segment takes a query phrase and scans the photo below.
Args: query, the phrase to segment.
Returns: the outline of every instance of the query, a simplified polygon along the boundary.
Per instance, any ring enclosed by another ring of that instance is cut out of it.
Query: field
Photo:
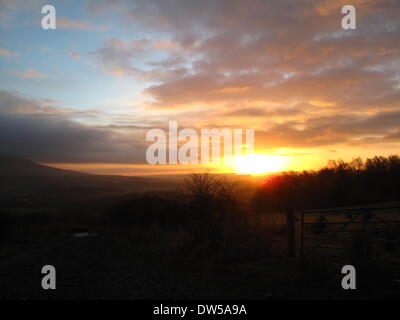
[[[10,299],[192,299],[198,298],[215,299],[332,299],[343,298],[347,299],[364,298],[395,298],[398,291],[395,282],[387,283],[374,282],[366,286],[361,275],[359,285],[364,289],[355,293],[345,292],[339,287],[340,273],[332,264],[311,263],[300,264],[298,257],[286,257],[285,232],[282,226],[273,230],[270,226],[266,227],[264,236],[249,243],[229,243],[223,248],[213,248],[213,244],[209,242],[194,244],[192,234],[187,228],[171,230],[155,225],[144,228],[110,227],[89,218],[85,221],[77,222],[48,218],[48,222],[29,222],[29,228],[17,224],[13,230],[14,234],[1,243],[0,283],[2,283],[0,297]],[[41,277],[40,268],[47,264],[55,265],[57,272],[57,291],[43,291],[40,286]]]
[[[204,174],[169,180],[164,177],[162,182],[145,178],[82,176],[63,171],[45,171],[45,178],[32,179],[32,164],[28,184],[26,176],[6,176],[8,183],[1,186],[0,233],[0,299],[7,299],[229,299],[346,299],[399,298],[399,285],[395,273],[383,272],[379,265],[370,264],[367,256],[339,255],[333,250],[319,247],[318,254],[306,250],[301,254],[301,210],[296,211],[295,256],[288,256],[288,230],[285,210],[272,210],[262,206],[256,196],[260,186],[243,177],[237,181],[229,177]],[[338,226],[353,218],[340,210],[335,213],[305,213],[303,222],[308,223],[303,239],[306,246],[315,246]],[[346,291],[341,288],[341,266],[352,262],[357,268],[357,291]],[[45,265],[54,265],[57,273],[57,291],[46,291],[41,288],[41,268]],[[399,231],[391,232],[384,229],[374,231],[384,237],[373,237],[379,247],[387,237],[396,245],[392,255],[398,257],[397,237]],[[342,246],[366,244],[366,239],[354,239],[351,235]],[[383,219],[390,220],[398,219],[398,211],[393,211]],[[331,236],[329,246],[336,245],[337,238]],[[352,223],[352,234],[356,233],[354,227],[362,224]],[[372,253],[383,253],[380,247]]]

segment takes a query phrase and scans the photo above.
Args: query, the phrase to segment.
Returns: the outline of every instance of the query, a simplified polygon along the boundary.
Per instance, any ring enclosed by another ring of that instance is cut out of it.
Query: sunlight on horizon
[[[275,172],[284,171],[287,161],[286,157],[281,156],[258,154],[248,154],[250,155],[236,156],[234,158],[234,166],[236,174],[246,174],[257,175]]]

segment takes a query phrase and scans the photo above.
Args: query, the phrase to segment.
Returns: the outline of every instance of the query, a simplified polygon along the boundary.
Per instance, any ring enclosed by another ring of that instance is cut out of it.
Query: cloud
[[[333,102],[332,102],[317,100],[313,100],[309,101],[310,104],[314,106],[323,107],[333,107],[337,104]]]
[[[4,73],[11,74],[18,77],[28,79],[41,79],[49,77],[45,74],[41,72],[34,69],[28,69],[23,71],[17,70],[2,70],[1,73]]]
[[[266,108],[252,107],[254,108],[242,108],[236,109],[232,111],[229,111],[223,114],[223,116],[228,117],[269,117],[267,118],[276,117],[290,117],[297,116],[303,113],[303,110],[299,108],[292,108],[294,107],[282,109],[269,110]]]
[[[11,26],[14,22],[19,13],[24,12],[24,13],[29,12],[40,12],[41,7],[47,3],[43,0],[15,0],[11,1],[5,0],[0,0],[0,27],[7,28]]]
[[[36,114],[41,113],[51,114],[55,112],[60,113],[60,110],[50,105],[52,103],[56,102],[52,100],[40,99],[35,99],[27,98],[20,96],[17,92],[4,91],[0,91],[0,113],[7,113],[30,114]]]
[[[170,41],[162,39],[158,39],[142,38],[130,41],[127,41],[116,38],[111,38],[106,40],[103,46],[90,54],[98,59],[106,71],[115,76],[131,76],[142,77],[147,73],[134,65],[143,60],[149,52],[156,51],[169,51],[174,48],[174,44]]]
[[[7,58],[14,58],[19,56],[19,53],[15,51],[16,52],[10,51],[4,48],[0,48],[0,56],[3,56]]]
[[[84,30],[89,31],[106,31],[110,29],[110,26],[98,26],[93,24],[89,21],[81,20],[76,20],[63,16],[57,16],[56,20],[56,24],[57,28],[66,29]]]
[[[345,146],[365,144],[366,142],[373,143],[391,142],[395,141],[400,142],[398,131],[400,120],[400,111],[394,112],[382,112],[369,116],[364,116],[352,114],[344,115],[336,115],[310,118],[304,123],[295,122],[290,124],[268,123],[269,128],[265,130],[258,130],[256,133],[256,143],[260,143],[267,148],[283,148],[287,147],[302,148],[308,148],[324,146],[336,145],[340,144]]]
[[[193,0],[149,0],[136,2],[122,11],[123,3],[117,1],[119,12],[125,12],[125,19],[142,27],[147,32],[161,34],[172,44],[161,56],[151,54],[156,50],[147,42],[129,41],[117,39],[107,43],[95,53],[106,70],[115,70],[115,74],[135,77],[149,83],[144,91],[147,109],[159,113],[164,112],[178,118],[188,126],[199,127],[251,127],[256,129],[256,148],[288,148],[349,147],[354,145],[396,142],[400,106],[400,3],[394,1],[356,0],[358,30],[342,30],[340,22],[343,16],[340,10],[346,1],[312,1],[252,0],[245,3],[237,0],[200,2]],[[116,1],[104,1],[97,4],[97,9],[114,8]],[[144,54],[149,58],[143,64],[136,63]]]
[[[131,1],[88,1],[88,10],[100,19],[102,14],[113,15],[126,29],[135,28],[135,38],[117,37],[107,39],[97,48],[91,51],[90,56],[103,71],[114,77],[132,77],[145,88],[140,106],[153,124],[165,125],[167,120],[175,118],[188,127],[251,127],[256,129],[256,148],[271,147],[314,148],[324,146],[339,149],[338,145],[351,146],[358,144],[397,143],[400,103],[400,1],[354,0],[357,11],[357,30],[342,30],[340,9],[347,1],[279,0],[250,0],[245,3],[240,0],[210,0],[206,2],[194,0],[141,0]],[[89,144],[94,145],[95,137],[112,144],[110,159],[116,154],[123,155],[124,146],[129,144],[121,132],[139,136],[150,121],[142,119],[142,126],[112,119],[95,127],[78,125],[66,111],[62,111],[51,103],[21,97],[14,93],[14,97],[4,95],[6,103],[0,107],[17,117],[13,121],[49,122],[57,121],[64,133],[70,129],[88,137]],[[74,20],[58,16],[58,26],[62,28],[100,31],[105,28],[84,20]],[[32,68],[26,71],[7,71],[20,77],[41,78]],[[100,146],[97,158],[105,157],[106,146]],[[70,51],[70,59],[80,57],[76,51]],[[6,57],[9,51],[0,51]]]
[[[152,82],[144,92],[150,101],[149,106],[166,109],[191,108],[199,105],[244,104],[251,108],[262,103],[275,103],[283,106],[297,102],[337,110],[353,108],[358,109],[397,108],[400,57],[400,4],[394,1],[362,0],[356,1],[359,28],[355,31],[341,29],[341,16],[340,9],[344,2],[318,1],[272,1],[251,0],[244,5],[242,1],[209,1],[205,4],[195,0],[173,1],[150,0],[137,1],[121,10],[125,2],[111,1],[100,2],[96,7],[111,8],[118,6],[120,12],[125,12],[125,18],[135,24],[140,23],[144,31],[162,33],[169,44],[166,57],[148,62],[145,70],[136,63],[144,55],[151,57],[156,49],[149,40],[126,41],[113,38],[95,53],[107,70],[114,75],[136,77],[142,80]]]
[[[80,55],[77,51],[73,50],[69,53],[69,58],[75,60],[75,59],[79,59],[80,57]]]
[[[70,119],[79,118],[92,118],[97,115],[98,111],[94,110],[79,110],[71,108],[59,107],[57,105],[58,101],[51,99],[40,99],[21,96],[18,92],[6,91],[0,91],[0,114],[11,114],[34,115],[63,116]]]
[[[96,162],[137,163],[144,162],[145,148],[143,142],[144,138],[118,134],[114,132],[84,125],[70,119],[68,114],[54,107],[49,109],[41,106],[48,100],[30,99],[24,98],[14,93],[6,92],[0,92],[0,153],[20,155],[37,161],[71,163]]]

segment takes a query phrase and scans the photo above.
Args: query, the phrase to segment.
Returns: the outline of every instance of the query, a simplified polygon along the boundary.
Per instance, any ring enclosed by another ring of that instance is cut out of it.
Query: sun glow
[[[235,156],[234,159],[234,167],[237,174],[251,174],[255,175],[281,171],[284,169],[286,160],[283,156],[266,155],[260,154],[249,154],[251,155]]]

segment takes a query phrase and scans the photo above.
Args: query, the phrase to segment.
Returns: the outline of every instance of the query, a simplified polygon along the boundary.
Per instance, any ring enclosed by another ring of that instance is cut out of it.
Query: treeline
[[[284,210],[289,208],[302,209],[324,208],[372,203],[375,202],[400,201],[400,158],[397,154],[386,157],[378,156],[364,160],[356,158],[349,162],[329,160],[327,166],[317,171],[289,172],[278,174],[268,179],[256,193],[253,202],[253,209],[257,212],[266,212],[276,210]]]

